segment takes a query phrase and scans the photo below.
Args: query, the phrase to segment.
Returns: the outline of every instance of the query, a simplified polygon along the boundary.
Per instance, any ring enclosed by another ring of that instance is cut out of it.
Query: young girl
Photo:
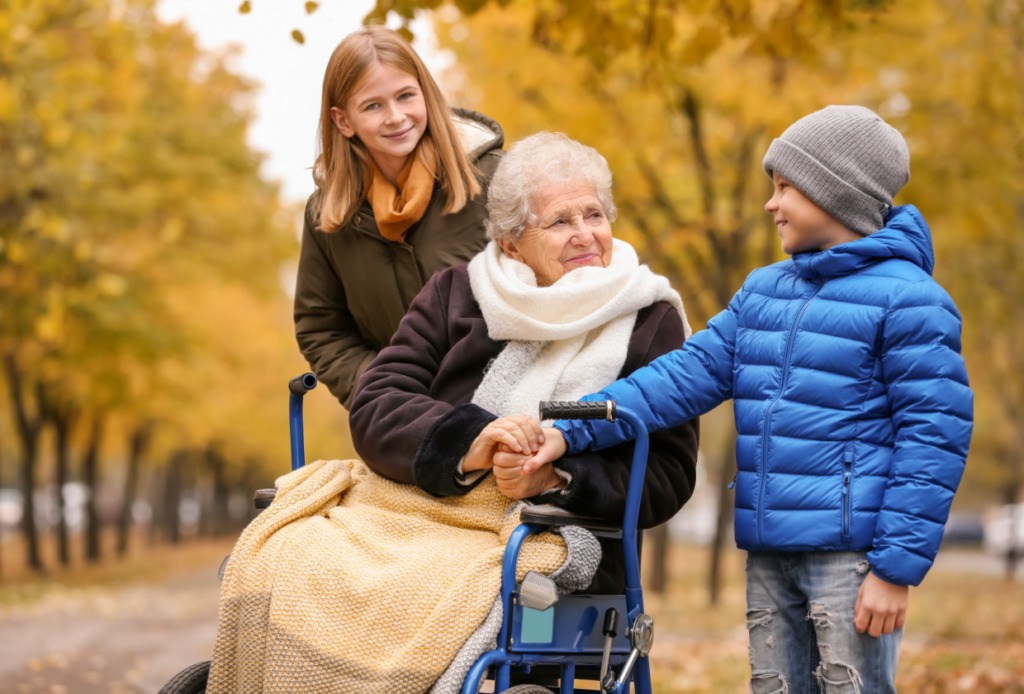
[[[503,131],[495,121],[471,110],[451,109],[418,55],[399,34],[382,26],[370,26],[348,35],[334,51],[325,73],[319,131],[321,153],[313,169],[318,188],[307,203],[296,291],[294,316],[299,347],[313,370],[347,409],[350,405],[360,376],[381,348],[387,347],[410,303],[433,273],[472,258],[485,247],[486,188],[502,154]]]

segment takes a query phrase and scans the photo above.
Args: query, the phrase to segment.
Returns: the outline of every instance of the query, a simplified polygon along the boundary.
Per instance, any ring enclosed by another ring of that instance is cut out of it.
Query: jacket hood
[[[452,108],[453,120],[460,139],[465,150],[471,161],[475,162],[486,153],[494,149],[501,149],[504,143],[504,135],[503,130],[499,124],[488,116],[472,110],[460,108]]]
[[[909,261],[931,275],[934,268],[934,253],[930,229],[918,209],[912,205],[893,207],[887,219],[885,227],[871,235],[855,241],[840,244],[825,251],[794,254],[792,259],[796,272],[803,278],[837,277],[853,273],[889,258],[898,258]]]

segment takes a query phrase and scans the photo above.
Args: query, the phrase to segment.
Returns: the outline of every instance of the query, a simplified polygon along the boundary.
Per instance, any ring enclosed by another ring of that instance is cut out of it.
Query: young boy
[[[972,428],[973,399],[960,349],[961,318],[949,296],[931,277],[934,262],[930,231],[916,207],[892,207],[892,198],[909,179],[909,154],[901,134],[867,108],[831,105],[798,121],[773,142],[762,163],[776,190],[764,209],[774,216],[783,250],[793,258],[752,272],[726,309],[680,348],[584,400],[612,400],[640,415],[650,430],[674,426],[733,398],[738,432],[735,531],[738,547],[749,551],[747,599],[753,693],[892,692],[910,585],[919,585],[934,560],[953,496],[961,478]],[[523,465],[527,473],[567,453],[606,447],[634,437],[628,425],[593,421],[558,421],[546,434],[541,451]]]

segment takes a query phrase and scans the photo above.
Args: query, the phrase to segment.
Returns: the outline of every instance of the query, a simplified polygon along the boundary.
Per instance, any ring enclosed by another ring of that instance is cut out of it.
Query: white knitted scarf
[[[494,240],[468,264],[472,292],[480,307],[492,340],[509,342],[490,365],[471,402],[496,415],[536,414],[541,400],[574,401],[615,381],[624,365],[638,310],[664,300],[674,305],[683,322],[686,338],[691,334],[681,298],[666,278],[655,274],[645,265],[640,265],[635,250],[627,243],[615,238],[608,268],[585,267],[569,272],[549,287],[538,287],[534,271],[525,264],[507,257]]]

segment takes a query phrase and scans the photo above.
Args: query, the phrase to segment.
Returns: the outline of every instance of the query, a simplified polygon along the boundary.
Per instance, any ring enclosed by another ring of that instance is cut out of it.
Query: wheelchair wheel
[[[160,690],[158,694],[202,694],[206,689],[212,661],[205,661],[190,666],[179,673]]]
[[[512,687],[512,688],[505,690],[500,694],[552,694],[551,690],[543,686],[531,684],[525,684]]]

